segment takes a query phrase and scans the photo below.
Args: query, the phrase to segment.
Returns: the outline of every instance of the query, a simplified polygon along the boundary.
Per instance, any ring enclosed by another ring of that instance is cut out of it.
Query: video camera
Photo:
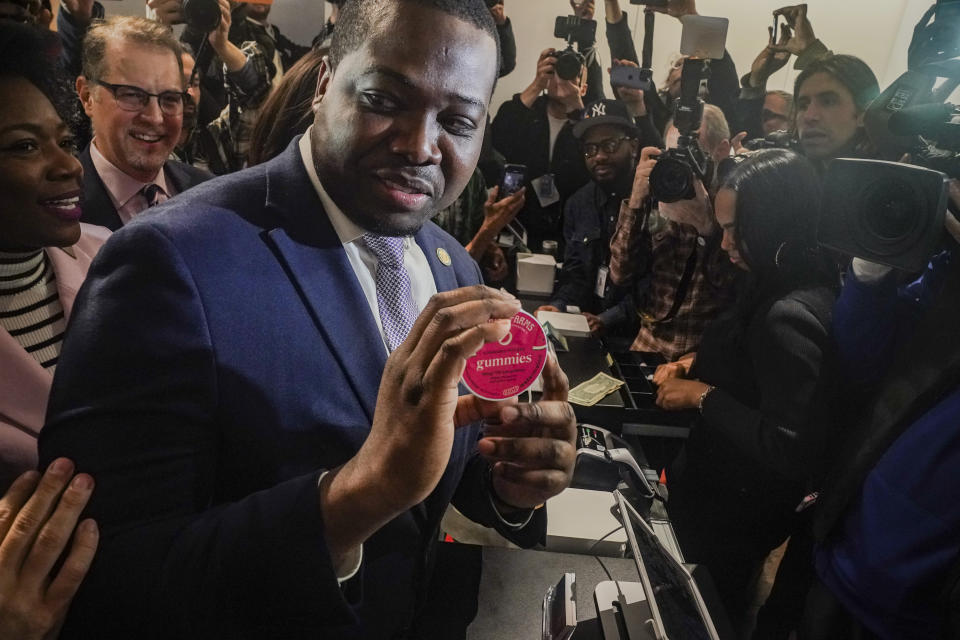
[[[712,170],[711,163],[700,148],[698,140],[699,131],[702,121],[704,102],[699,96],[702,82],[707,78],[709,71],[709,61],[701,59],[688,58],[684,62],[681,80],[681,93],[674,115],[674,123],[680,134],[677,147],[666,151],[659,156],[650,176],[651,195],[660,202],[670,203],[693,198],[695,194],[694,182],[697,178],[706,184]]]
[[[564,80],[573,81],[577,80],[585,63],[585,57],[573,48],[575,43],[582,49],[590,48],[595,43],[597,24],[595,20],[584,19],[572,15],[568,16],[558,16],[555,22],[554,37],[566,40],[568,47],[557,55],[556,68],[557,75]]]
[[[867,135],[881,157],[894,161],[909,153],[911,165],[878,160],[837,159],[832,162],[826,172],[818,237],[821,244],[855,256],[910,272],[920,271],[938,249],[943,237],[943,223],[948,204],[947,189],[948,178],[960,178],[960,109],[945,101],[960,83],[960,0],[938,0],[917,24],[908,54],[908,70],[869,105],[863,118]]]

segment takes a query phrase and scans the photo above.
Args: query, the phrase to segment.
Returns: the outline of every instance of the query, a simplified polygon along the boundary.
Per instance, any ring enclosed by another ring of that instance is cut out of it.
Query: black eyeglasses
[[[583,153],[586,158],[594,158],[601,150],[605,153],[609,155],[617,152],[624,141],[632,139],[630,136],[622,136],[618,138],[612,138],[604,140],[598,143],[588,143],[583,145]]]
[[[94,80],[93,82],[109,90],[113,95],[118,105],[126,111],[139,112],[146,108],[151,98],[157,98],[158,104],[163,113],[170,116],[182,115],[184,103],[184,92],[166,91],[156,94],[150,93],[136,86],[108,83],[101,80]]]

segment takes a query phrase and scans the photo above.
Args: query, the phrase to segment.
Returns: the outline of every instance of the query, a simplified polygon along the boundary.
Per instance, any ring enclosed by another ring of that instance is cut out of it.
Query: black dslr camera
[[[858,257],[911,272],[920,271],[942,243],[944,216],[948,205],[947,178],[960,178],[960,110],[945,101],[960,84],[960,26],[960,0],[941,0],[925,14],[915,29],[908,56],[909,69],[878,97],[867,109],[864,120],[867,135],[882,157],[897,160],[905,153],[910,155],[910,165],[884,161],[841,159],[832,161],[826,172],[818,235],[821,244]]]
[[[770,133],[764,137],[751,139],[743,143],[744,148],[750,151],[754,151],[766,149],[784,149],[796,151],[800,152],[800,147],[799,143],[793,135],[787,130],[779,130]]]
[[[556,72],[559,77],[565,80],[574,81],[578,78],[586,58],[574,49],[574,43],[582,50],[594,45],[596,35],[597,23],[593,20],[584,19],[572,16],[558,16],[555,22],[554,37],[566,40],[568,45],[566,49],[557,55]]]
[[[188,27],[199,32],[208,33],[215,30],[220,25],[221,15],[220,7],[217,0],[182,0],[181,10],[184,20]]]
[[[702,120],[704,102],[699,96],[701,84],[708,76],[710,63],[706,60],[689,58],[684,61],[681,82],[681,95],[675,111],[674,123],[680,134],[677,148],[667,150],[659,156],[650,176],[651,195],[660,202],[670,203],[693,198],[695,194],[695,180],[699,179],[707,185],[712,169],[711,163],[699,147],[698,136]]]

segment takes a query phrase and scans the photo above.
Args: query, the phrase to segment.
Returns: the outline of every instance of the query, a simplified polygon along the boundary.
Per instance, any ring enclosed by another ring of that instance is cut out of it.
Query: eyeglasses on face
[[[174,116],[182,114],[184,103],[184,92],[166,91],[156,94],[150,93],[136,86],[109,83],[101,80],[94,80],[93,82],[105,88],[112,93],[118,105],[126,111],[139,112],[146,108],[151,98],[157,98],[159,107],[165,115]]]
[[[632,139],[628,136],[622,136],[617,138],[611,138],[603,140],[598,143],[587,143],[583,145],[583,153],[586,158],[594,158],[601,150],[605,153],[609,155],[617,152],[624,141]]]

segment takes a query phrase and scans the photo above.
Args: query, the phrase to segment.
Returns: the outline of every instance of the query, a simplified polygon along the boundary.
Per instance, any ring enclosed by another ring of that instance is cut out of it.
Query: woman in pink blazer
[[[75,474],[74,464],[63,457],[53,461],[42,475],[37,470],[37,436],[44,422],[48,396],[67,321],[75,297],[93,258],[109,231],[79,224],[82,168],[76,157],[72,135],[57,106],[68,104],[57,80],[49,44],[38,29],[0,20],[0,170],[0,495],[0,638],[27,640],[56,638],[71,601],[91,564],[98,542],[98,527],[90,518],[77,523],[95,485],[90,474]]]
[[[55,364],[46,368],[5,328],[0,333],[0,494],[7,489],[17,475],[37,466],[37,438],[43,425]],[[55,288],[64,317],[63,325],[69,317],[74,299],[92,260],[110,233],[106,228],[76,223],[80,236],[76,243],[66,247],[44,247],[43,253],[55,283]],[[4,221],[0,217],[0,272],[9,271],[10,263],[2,264],[4,257],[12,254],[4,245],[5,230],[1,229]],[[12,312],[10,308],[3,304],[4,292],[0,285],[0,314]],[[0,185],[6,185],[10,177],[0,175]],[[0,201],[7,199],[7,194],[1,194]],[[16,252],[16,255],[25,255],[29,252]],[[6,165],[0,159],[0,166]]]

